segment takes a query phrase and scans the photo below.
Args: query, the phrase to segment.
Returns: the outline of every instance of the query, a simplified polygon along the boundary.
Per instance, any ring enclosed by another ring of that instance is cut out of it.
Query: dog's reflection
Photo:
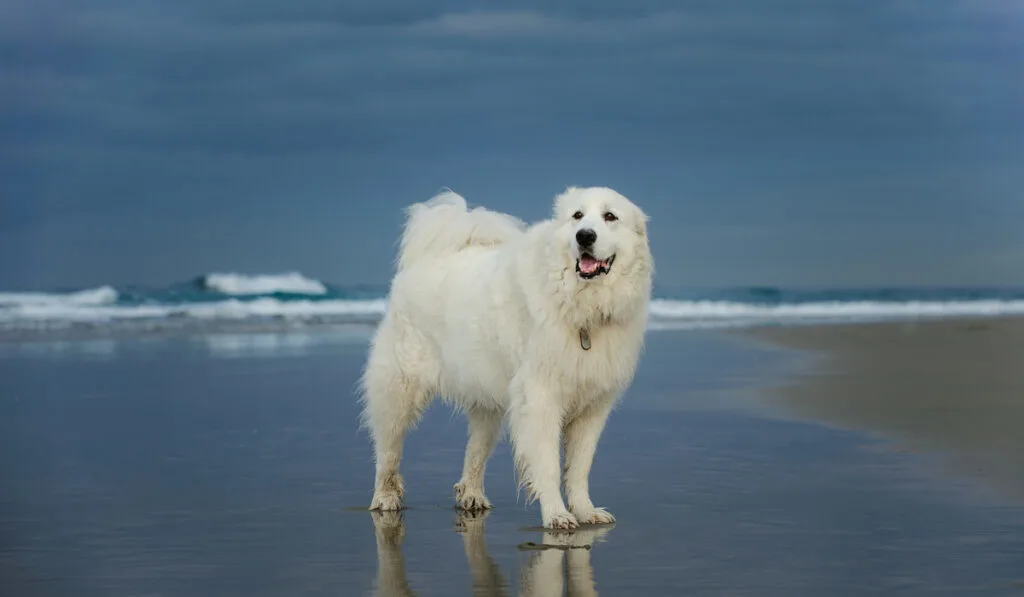
[[[376,539],[377,559],[378,564],[375,595],[381,597],[413,596],[414,594],[409,586],[406,575],[404,558],[401,547],[405,532],[405,528],[401,512],[391,511],[380,512],[375,510],[371,514],[374,526]]]
[[[519,576],[519,596],[561,596],[566,584],[570,595],[590,596],[597,595],[590,557],[590,547],[610,532],[611,526],[581,528],[569,533],[544,533],[541,542],[520,544],[520,550],[527,555]],[[401,545],[406,531],[401,512],[375,512],[371,513],[375,530],[378,565],[375,597],[415,596],[408,582]],[[484,523],[487,513],[459,512],[455,524],[455,531],[461,534],[464,549],[472,580],[472,595],[479,597],[504,596],[508,594],[508,585],[497,564],[488,552],[484,531]]]
[[[521,569],[520,580],[520,596],[561,596],[563,592],[563,571],[568,596],[597,596],[591,560],[590,548],[611,530],[612,525],[603,525],[599,527],[581,527],[570,533],[556,533],[544,532],[541,545],[526,544],[519,546],[533,551]]]

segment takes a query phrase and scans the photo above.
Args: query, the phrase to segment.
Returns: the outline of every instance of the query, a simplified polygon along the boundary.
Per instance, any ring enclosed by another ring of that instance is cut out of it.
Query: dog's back
[[[412,205],[406,211],[407,217],[402,236],[397,268],[399,272],[409,269],[419,261],[444,257],[470,247],[493,246],[502,244],[521,235],[526,227],[522,221],[509,215],[492,211],[479,207],[469,210],[464,198],[451,191],[446,191],[425,202]]]

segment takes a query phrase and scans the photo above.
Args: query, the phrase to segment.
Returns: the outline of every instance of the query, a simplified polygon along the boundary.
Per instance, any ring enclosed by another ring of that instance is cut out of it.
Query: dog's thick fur
[[[371,510],[400,510],[404,491],[399,469],[404,436],[434,396],[440,396],[468,414],[469,434],[462,478],[455,486],[457,505],[466,511],[491,508],[483,489],[483,471],[506,419],[520,483],[539,504],[546,528],[575,528],[578,524],[613,522],[613,516],[592,503],[587,482],[598,440],[611,409],[632,379],[642,347],[654,266],[647,241],[646,214],[623,196],[608,188],[570,188],[555,199],[553,218],[528,227],[513,217],[480,208],[468,210],[464,199],[451,191],[410,207],[385,315],[373,340],[362,381],[365,425],[370,429],[375,447],[376,477]],[[586,280],[580,258],[610,261],[609,271]],[[580,247],[579,230],[596,232],[594,244]],[[564,479],[559,460],[562,446],[565,453]],[[568,508],[562,498],[560,481],[564,483]],[[584,350],[581,329],[590,338]]]

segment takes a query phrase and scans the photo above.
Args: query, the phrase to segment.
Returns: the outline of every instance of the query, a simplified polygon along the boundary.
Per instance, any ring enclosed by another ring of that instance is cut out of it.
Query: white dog
[[[484,470],[506,417],[520,483],[540,503],[544,527],[567,529],[581,524],[613,522],[615,517],[591,502],[588,479],[598,440],[612,408],[632,379],[642,347],[653,273],[644,213],[623,196],[608,188],[570,188],[555,199],[553,218],[528,227],[513,217],[480,208],[468,210],[464,199],[451,191],[409,208],[386,313],[375,335],[362,381],[365,423],[372,433],[377,474],[370,510],[400,510],[404,492],[399,470],[404,436],[434,396],[440,396],[468,414],[469,434],[462,477],[455,487],[457,505],[466,511],[491,508],[483,489]],[[564,446],[565,462],[563,479],[559,451]],[[562,498],[560,481],[564,481],[568,509]]]

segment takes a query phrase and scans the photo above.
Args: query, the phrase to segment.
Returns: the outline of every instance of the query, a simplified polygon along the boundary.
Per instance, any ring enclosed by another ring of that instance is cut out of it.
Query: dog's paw
[[[404,483],[402,478],[396,471],[389,474],[385,474],[377,478],[373,497],[371,501],[370,511],[396,511],[402,509],[402,505],[404,493]]]
[[[402,509],[402,495],[394,491],[376,491],[373,497],[369,509],[372,511],[397,511]]]
[[[461,510],[471,512],[477,512],[491,509],[492,505],[486,497],[481,489],[468,488],[464,483],[461,482],[454,485],[454,489],[456,502],[456,507]]]
[[[560,511],[544,517],[544,527],[549,529],[564,530],[569,530],[576,529],[579,525],[578,521],[572,514],[567,511]]]
[[[575,515],[580,524],[610,524],[615,522],[615,517],[609,512],[603,508],[595,508],[581,512],[576,512]]]

